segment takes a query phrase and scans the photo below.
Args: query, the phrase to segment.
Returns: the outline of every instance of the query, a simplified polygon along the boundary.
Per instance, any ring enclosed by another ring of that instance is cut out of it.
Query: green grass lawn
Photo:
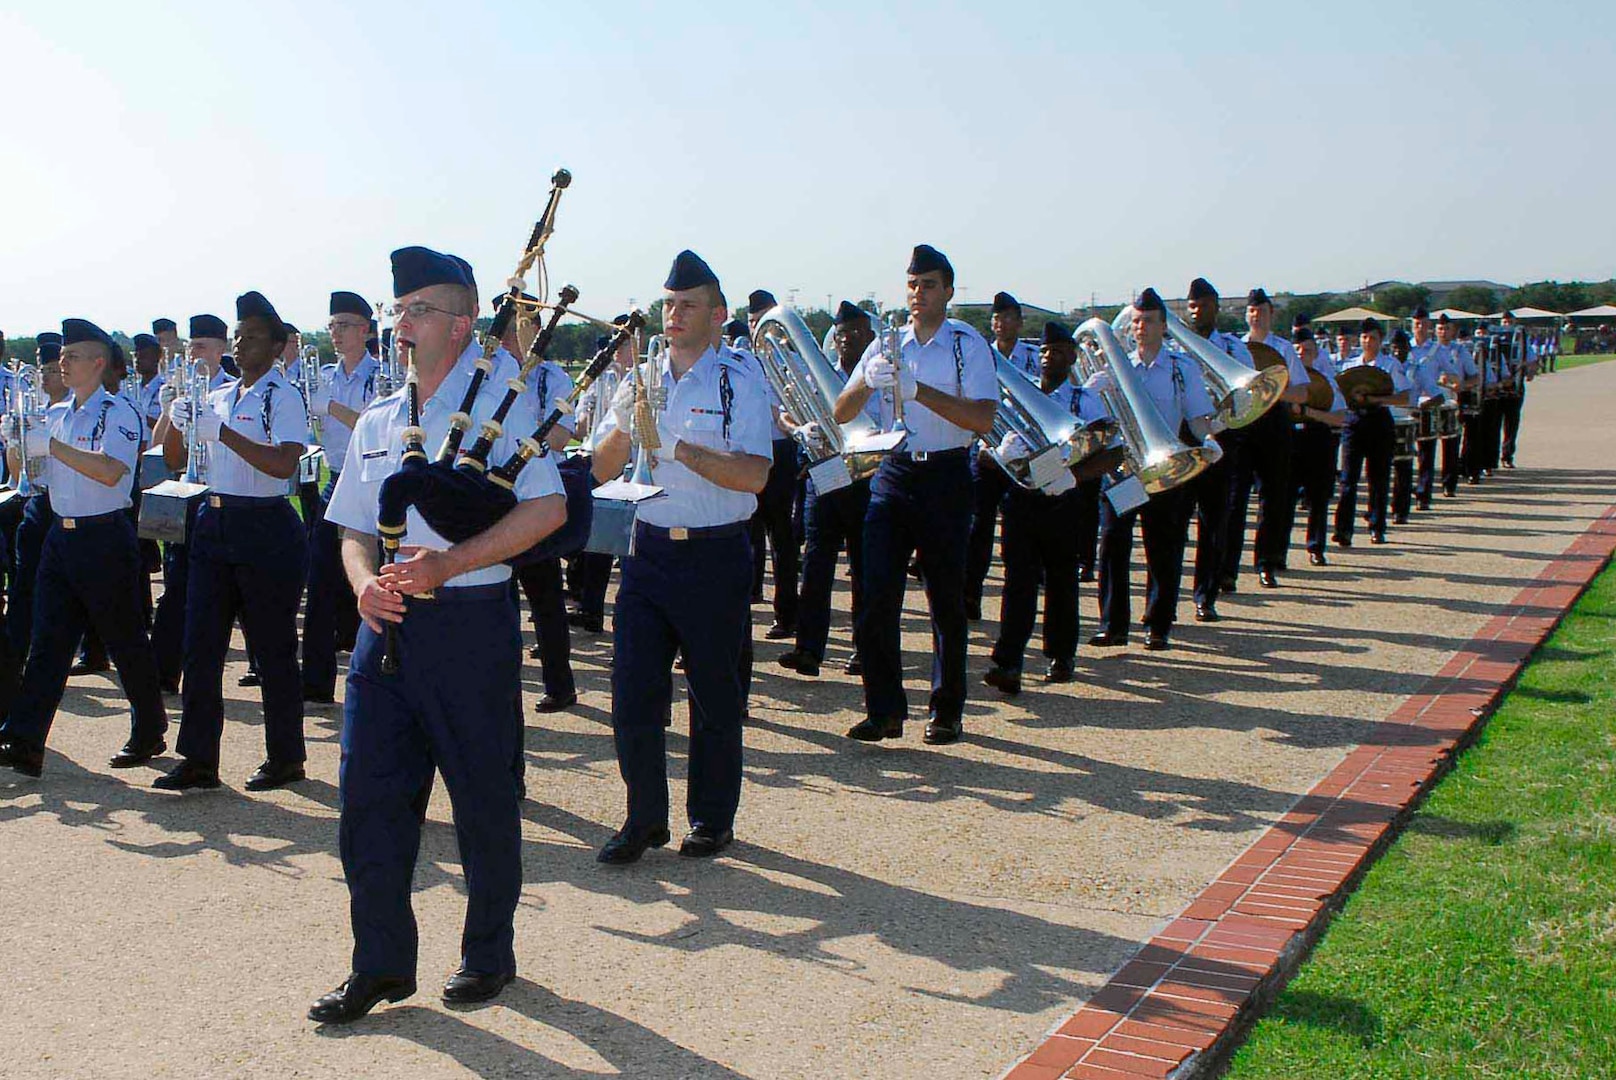
[[[1474,746],[1465,752],[1386,855],[1373,867],[1304,967],[1230,1062],[1228,1078],[1577,1078],[1616,1077],[1616,669],[1616,569],[1605,570],[1524,673]]]
[[[1571,355],[1562,355],[1557,359],[1556,371],[1560,371],[1616,359],[1616,354],[1605,354]]]

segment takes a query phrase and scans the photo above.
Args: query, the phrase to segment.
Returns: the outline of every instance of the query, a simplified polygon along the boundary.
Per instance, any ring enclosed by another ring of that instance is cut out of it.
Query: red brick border
[[[1598,519],[1412,696],[1228,868],[1031,1054],[1005,1072],[1003,1080],[1137,1080],[1142,1077],[1182,1080],[1211,1073],[1242,1031],[1288,980],[1358,879],[1390,840],[1419,798],[1434,784],[1516,678],[1528,659],[1616,551],[1615,506]]]

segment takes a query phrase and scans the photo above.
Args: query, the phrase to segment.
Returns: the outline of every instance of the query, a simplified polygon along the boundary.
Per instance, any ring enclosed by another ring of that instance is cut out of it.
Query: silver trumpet
[[[198,419],[209,406],[207,400],[211,378],[203,363],[194,360],[187,363],[178,389],[185,394],[189,403],[192,422],[185,434],[186,452],[186,468],[182,478],[165,479],[146,490],[141,499],[137,523],[137,535],[142,538],[179,543],[185,543],[190,516],[206,492],[209,472],[208,444],[200,437]]]
[[[790,306],[777,305],[762,316],[753,333],[753,346],[766,378],[793,424],[800,425],[794,436],[804,451],[818,491],[822,494],[872,475],[879,466],[885,451],[862,449],[873,438],[882,434],[876,424],[862,411],[846,424],[837,424],[833,408],[846,380],[825,356],[800,315]]]
[[[324,459],[324,450],[321,444],[321,422],[312,411],[312,401],[321,388],[320,352],[317,346],[311,343],[302,346],[299,352],[299,376],[298,387],[308,411],[308,423],[309,441],[300,457],[298,472],[293,485],[294,494],[297,485],[318,483],[321,469]]]
[[[891,313],[886,318],[884,324],[879,330],[877,336],[881,356],[895,367],[901,370],[903,364],[902,353],[902,332],[903,324],[898,313]],[[891,402],[893,417],[891,432],[908,432],[904,417],[904,401],[900,386],[895,383],[891,390]]]
[[[376,397],[380,398],[395,392],[403,386],[404,374],[399,364],[395,345],[393,320],[384,314],[391,306],[389,302],[378,301],[374,308],[378,315],[378,368],[376,376]]]
[[[995,352],[1000,401],[993,422],[987,453],[1022,488],[1057,494],[1074,486],[1073,471],[1116,442],[1118,426],[1114,420],[1101,419],[1086,424],[1050,399],[1038,384]],[[1031,451],[1028,457],[1008,460],[1001,456],[997,447],[1011,433],[1017,434]]]
[[[648,340],[643,363],[637,365],[631,376],[635,386],[635,403],[632,436],[637,454],[630,472],[631,483],[654,487],[655,453],[662,448],[657,433],[657,420],[667,404],[667,391],[661,381],[661,366],[666,356],[668,345],[665,336],[657,333]]]
[[[1111,326],[1099,318],[1089,318],[1076,331],[1078,367],[1086,377],[1103,368],[1110,371],[1113,388],[1101,392],[1109,411],[1119,425],[1126,451],[1126,466],[1150,494],[1165,492],[1192,479],[1221,458],[1221,449],[1209,439],[1199,446],[1188,445],[1172,430],[1148,393]]]
[[[45,459],[41,456],[30,459],[25,450],[24,433],[29,430],[36,430],[44,426],[47,401],[42,389],[40,371],[34,364],[18,361],[6,367],[11,377],[10,398],[7,405],[13,427],[5,435],[18,448],[19,466],[14,494],[25,497],[34,493],[33,477],[43,468]]]

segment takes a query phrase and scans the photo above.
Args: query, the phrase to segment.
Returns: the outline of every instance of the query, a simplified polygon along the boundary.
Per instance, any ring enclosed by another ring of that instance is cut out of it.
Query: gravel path
[[[347,973],[347,897],[335,851],[338,708],[310,712],[310,780],[293,790],[249,797],[238,789],[262,755],[255,691],[232,690],[222,772],[232,790],[175,797],[147,789],[153,771],[112,772],[102,764],[128,733],[124,700],[106,676],[73,679],[40,782],[0,776],[0,944],[8,958],[0,988],[0,1076],[31,1077],[747,1077],[993,1077],[1038,1041],[1369,731],[1613,500],[1608,417],[1616,363],[1559,373],[1532,384],[1520,467],[1394,530],[1391,546],[1331,553],[1332,566],[1314,571],[1298,548],[1281,592],[1258,592],[1250,574],[1216,626],[1181,625],[1169,654],[1079,652],[1078,684],[1029,690],[1009,703],[977,683],[995,630],[996,586],[973,639],[966,741],[951,748],[924,748],[915,723],[901,745],[859,746],[840,734],[861,715],[858,681],[840,674],[847,636],[842,616],[823,678],[806,681],[772,663],[784,646],[759,639],[743,804],[733,856],[698,864],[658,851],[627,871],[596,867],[592,852],[620,821],[623,799],[608,724],[609,637],[574,636],[582,703],[572,714],[529,719],[524,896],[516,921],[520,980],[490,1007],[456,1012],[437,1001],[436,984],[455,967],[464,896],[442,786],[432,805],[417,878],[422,994],[343,1031],[319,1031],[303,1017],[308,1004]],[[929,661],[922,595],[912,589],[905,624],[912,698],[922,712]],[[541,692],[536,661],[523,670],[529,702]],[[1084,586],[1085,637],[1093,625],[1094,593]]]

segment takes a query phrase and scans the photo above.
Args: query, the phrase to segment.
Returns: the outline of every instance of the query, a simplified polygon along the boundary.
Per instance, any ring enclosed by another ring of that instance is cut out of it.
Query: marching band
[[[809,679],[828,661],[837,557],[845,547],[852,576],[845,670],[863,681],[864,718],[846,733],[855,742],[901,739],[909,713],[899,621],[912,573],[923,584],[934,642],[924,742],[947,745],[964,737],[970,622],[979,619],[996,530],[1004,573],[999,628],[981,683],[1017,695],[1042,593],[1044,682],[1076,679],[1081,583],[1098,577],[1098,650],[1129,644],[1134,533],[1141,527],[1147,576],[1144,648],[1170,649],[1192,516],[1198,524],[1192,580],[1196,620],[1218,621],[1218,598],[1239,588],[1250,495],[1259,500],[1250,562],[1263,588],[1279,588],[1300,503],[1307,561],[1327,566],[1327,540],[1352,548],[1366,472],[1369,543],[1388,544],[1395,526],[1515,460],[1526,387],[1544,354],[1512,320],[1465,338],[1447,317],[1414,312],[1411,338],[1371,318],[1330,338],[1301,320],[1282,336],[1263,288],[1246,295],[1244,339],[1218,328],[1218,290],[1195,278],[1181,317],[1150,287],[1113,322],[1046,323],[1038,341],[1022,340],[1023,306],[1007,291],[993,297],[991,340],[950,314],[955,267],[936,247],[916,245],[907,266],[905,310],[886,315],[843,300],[823,350],[794,309],[758,288],[734,322],[715,271],[691,250],[678,254],[664,284],[660,334],[644,342],[640,311],[600,321],[571,310],[577,289],[548,298],[542,257],[564,171],[484,334],[473,268],[456,256],[410,246],[392,252],[393,301],[380,309],[352,290],[329,294],[333,362],[323,364],[260,292],[240,295],[233,329],[211,313],[192,316],[184,341],[169,318],[133,338],[133,372],[110,334],[81,317],[39,335],[36,362],[7,368],[1,424],[9,482],[0,507],[9,552],[6,633],[0,639],[0,763],[28,778],[43,775],[46,741],[82,638],[99,640],[130,699],[130,734],[111,766],[148,766],[168,750],[169,695],[179,694],[177,760],[153,785],[173,792],[220,787],[224,667],[233,624],[242,623],[261,690],[266,758],[244,787],[259,792],[304,780],[304,705],[343,702],[340,851],[351,897],[352,971],[309,1015],[338,1024],[416,992],[417,933],[409,895],[425,802],[439,773],[451,797],[469,893],[460,967],[443,987],[445,1001],[487,1001],[515,976],[511,923],[521,886],[519,811],[524,771],[518,590],[529,598],[545,686],[540,713],[575,705],[569,632],[603,632],[613,569],[611,719],[626,814],[597,860],[622,866],[671,841],[666,739],[679,667],[689,693],[689,775],[681,856],[713,857],[734,841],[763,547],[773,549],[772,638],[788,642],[776,663]],[[561,317],[591,319],[605,331],[587,368],[573,374],[546,356]],[[163,593],[152,606],[149,575],[162,569]]]

